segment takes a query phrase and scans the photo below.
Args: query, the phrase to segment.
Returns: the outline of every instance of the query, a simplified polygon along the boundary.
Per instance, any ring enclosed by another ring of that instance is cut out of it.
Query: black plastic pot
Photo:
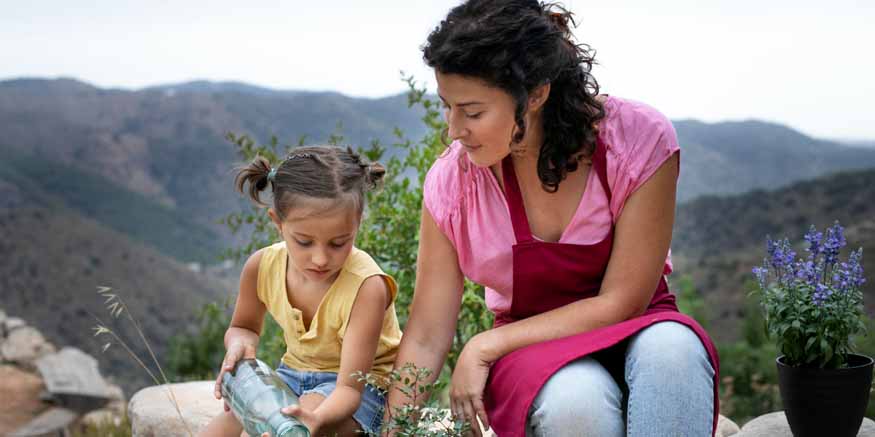
[[[777,366],[780,392],[786,417],[794,437],[824,436],[839,437],[856,437],[861,425],[868,402],[873,375],[873,359],[863,355],[848,354],[848,367],[839,369],[824,369],[786,366],[783,361],[784,356],[778,357]]]

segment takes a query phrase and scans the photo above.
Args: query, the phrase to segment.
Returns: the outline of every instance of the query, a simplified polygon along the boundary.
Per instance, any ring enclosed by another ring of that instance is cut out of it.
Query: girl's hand
[[[478,437],[483,437],[477,420],[478,416],[485,429],[490,429],[483,401],[483,395],[490,368],[491,362],[486,356],[486,333],[482,333],[475,336],[464,346],[452,375],[450,392],[451,402],[451,410],[454,417],[466,420],[470,423],[472,433]]]
[[[242,359],[249,358],[255,358],[256,352],[256,346],[247,342],[235,341],[229,344],[216,381],[214,391],[214,396],[218,399],[222,399],[221,386],[224,373],[233,370],[237,362]],[[223,406],[225,411],[229,411],[230,408],[226,400]]]
[[[304,408],[298,404],[284,407],[281,412],[286,415],[295,417],[308,428],[311,436],[316,436],[322,426],[322,422],[321,417],[312,411]]]

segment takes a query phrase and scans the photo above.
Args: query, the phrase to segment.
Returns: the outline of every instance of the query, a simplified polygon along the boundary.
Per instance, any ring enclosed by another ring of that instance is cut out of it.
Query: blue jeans
[[[714,372],[707,353],[696,334],[684,325],[674,322],[661,322],[646,328],[625,342],[605,351],[573,361],[556,372],[545,384],[534,400],[527,421],[527,437],[595,436],[599,437],[640,436],[704,437],[712,434],[714,403],[713,382]]]
[[[288,367],[282,363],[276,372],[298,397],[311,393],[317,393],[327,398],[336,388],[337,373],[331,372],[321,372],[299,371]],[[362,393],[360,405],[353,415],[353,419],[359,424],[364,432],[373,435],[379,435],[385,401],[383,394],[375,387],[366,385]]]

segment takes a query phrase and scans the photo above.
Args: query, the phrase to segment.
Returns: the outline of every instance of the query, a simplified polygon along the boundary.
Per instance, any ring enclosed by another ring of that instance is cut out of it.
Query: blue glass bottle
[[[278,375],[262,361],[255,359],[243,359],[238,362],[233,370],[223,374],[221,388],[222,394],[235,416],[249,435],[253,437],[259,437],[266,431],[273,437],[310,437],[309,430],[296,418],[282,414],[281,408],[298,403],[298,398]]]

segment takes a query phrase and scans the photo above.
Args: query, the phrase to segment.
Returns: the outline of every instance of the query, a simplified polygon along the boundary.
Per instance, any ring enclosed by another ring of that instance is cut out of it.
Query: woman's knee
[[[529,418],[529,428],[534,436],[547,435],[563,436],[565,432],[573,431],[578,436],[582,429],[589,430],[592,435],[602,435],[607,436],[623,434],[622,391],[610,374],[599,362],[592,358],[582,358],[566,365],[554,374],[543,386],[533,402]]]
[[[631,339],[627,350],[626,359],[627,378],[630,370],[637,368],[641,371],[645,371],[649,369],[660,372],[678,373],[684,375],[688,375],[692,372],[703,372],[713,377],[714,370],[711,365],[709,356],[701,341],[694,331],[685,325],[675,322],[661,322],[646,328]]]

